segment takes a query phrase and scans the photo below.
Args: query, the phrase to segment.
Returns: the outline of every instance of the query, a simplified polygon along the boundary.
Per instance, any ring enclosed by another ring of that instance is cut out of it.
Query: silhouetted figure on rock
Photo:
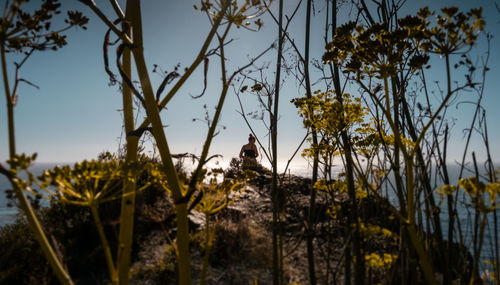
[[[240,152],[239,156],[243,161],[243,166],[257,165],[257,161],[256,158],[258,157],[258,153],[257,148],[255,144],[255,137],[251,134],[249,134],[248,140],[248,144],[243,145]]]

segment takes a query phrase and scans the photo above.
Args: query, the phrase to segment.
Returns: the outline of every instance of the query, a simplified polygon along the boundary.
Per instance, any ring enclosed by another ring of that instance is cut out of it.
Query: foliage
[[[0,37],[5,47],[5,52],[33,52],[29,50],[35,50],[42,51],[48,49],[57,50],[67,44],[66,37],[63,32],[74,26],[86,29],[85,25],[88,23],[88,18],[78,11],[68,11],[66,20],[64,20],[67,26],[59,29],[53,29],[52,24],[54,16],[60,13],[61,3],[57,0],[43,1],[39,8],[30,13],[23,9],[23,4],[27,3],[27,0],[15,0],[8,6],[0,20],[1,24]]]
[[[375,76],[381,79],[396,75],[400,71],[406,71],[410,72],[420,69],[429,62],[428,52],[449,55],[474,44],[477,38],[477,34],[483,29],[485,22],[481,15],[481,8],[470,10],[467,14],[457,13],[458,9],[454,7],[441,9],[444,15],[437,15],[436,26],[430,27],[429,17],[434,14],[426,7],[419,10],[416,16],[409,16],[398,19],[398,27],[390,30],[382,23],[375,24],[369,27],[357,25],[353,22],[349,22],[338,28],[332,41],[326,47],[327,51],[322,58],[326,62],[333,61],[340,66],[344,66],[346,71],[354,73],[361,77],[366,76],[371,77]]]
[[[48,208],[43,208],[38,212],[41,222],[50,233],[56,243],[59,255],[65,262],[75,280],[94,282],[88,273],[93,272],[94,278],[105,279],[105,273],[101,270],[106,268],[103,256],[100,251],[98,235],[93,224],[91,213],[88,209],[71,205],[53,204]],[[59,284],[50,267],[44,260],[43,254],[28,225],[21,215],[14,224],[5,226],[0,230],[0,244],[9,249],[2,254],[0,270],[0,282],[4,284],[31,284],[39,282],[49,284]],[[65,241],[62,244],[56,241]]]
[[[346,169],[353,166],[350,150],[355,160],[355,168],[358,180],[328,182],[324,181],[315,184],[316,189],[331,193],[333,189],[346,189],[335,187],[340,183],[348,186],[351,202],[361,201],[371,193],[381,195],[375,191],[380,185],[380,178],[387,177],[388,171],[383,168],[385,163],[389,164],[389,171],[394,171],[396,196],[399,202],[397,207],[390,205],[390,209],[399,219],[406,231],[400,241],[404,247],[409,246],[414,250],[427,283],[435,284],[435,277],[428,257],[425,253],[427,246],[417,226],[417,215],[420,220],[422,213],[418,211],[420,195],[419,183],[430,183],[417,172],[425,172],[422,147],[428,132],[432,127],[436,142],[437,138],[434,123],[449,103],[453,95],[459,90],[476,87],[471,75],[474,69],[470,64],[465,84],[452,90],[450,75],[450,56],[457,53],[467,53],[476,41],[485,24],[481,14],[481,8],[473,9],[466,13],[459,12],[457,8],[442,8],[442,15],[437,15],[435,23],[431,23],[430,16],[435,14],[427,8],[420,9],[415,16],[397,17],[398,7],[389,8],[380,3],[378,10],[381,22],[375,22],[364,4],[360,10],[366,17],[368,23],[349,22],[333,30],[333,38],[326,46],[323,62],[330,65],[335,91],[316,92],[312,98],[294,100],[306,128],[317,129],[322,139],[311,144],[311,148],[305,151],[306,156],[313,157],[316,152],[321,152],[325,166],[331,165],[332,157],[341,154]],[[430,68],[429,61],[433,53],[446,58],[447,92],[438,102],[438,107],[432,111],[428,98],[427,120],[414,122],[408,109],[407,86],[419,75],[424,74],[424,68]],[[354,101],[341,92],[337,67],[342,68],[347,82],[351,80],[360,87],[361,95]],[[431,218],[437,230],[440,250],[444,250],[438,214]],[[383,264],[383,259],[377,255],[367,255],[368,268]],[[358,229],[364,236],[367,228],[359,217],[355,217],[354,240]],[[335,202],[330,209],[331,216],[337,219],[342,209]],[[426,207],[434,207],[432,194],[427,190],[425,202]],[[450,199],[452,188],[442,188],[439,193],[444,194]],[[356,268],[356,282],[361,282],[363,273]],[[366,157],[366,163],[360,163],[359,156]],[[451,276],[445,271],[445,284]],[[346,278],[350,278],[350,270],[346,267]],[[373,175],[373,183],[369,183],[369,175]],[[350,215],[356,216],[355,207]],[[346,266],[351,262],[346,256]],[[478,187],[469,187],[471,192]],[[468,65],[462,60],[461,65]],[[352,128],[357,123],[360,127]],[[331,172],[327,167],[325,173]]]
[[[366,117],[368,113],[368,109],[362,105],[360,98],[354,98],[349,94],[342,94],[342,101],[339,101],[334,91],[330,90],[323,92],[319,90],[314,92],[314,96],[293,99],[292,101],[298,109],[298,113],[303,119],[304,127],[309,128],[315,128],[321,138],[317,145],[311,143],[311,148],[306,148],[303,152],[303,156],[309,157],[313,157],[315,152],[319,152],[320,156],[324,157],[327,159],[341,153],[343,149],[340,137],[342,131],[346,131],[353,143],[353,147],[358,147],[360,153],[368,155],[373,151],[369,150],[377,145],[377,137],[371,123],[366,121]]]
[[[18,98],[18,88],[21,83],[26,83],[35,87],[37,86],[25,79],[19,77],[19,71],[33,52],[49,49],[56,50],[67,44],[66,37],[63,33],[72,27],[81,27],[85,29],[88,19],[79,12],[69,11],[65,22],[67,26],[59,29],[53,29],[51,24],[54,15],[59,14],[61,4],[56,0],[43,1],[39,8],[30,13],[23,10],[22,6],[29,1],[23,0],[5,1],[4,10],[0,22],[0,52],[3,83],[7,108],[8,140],[10,163],[15,164],[16,154],[16,147],[14,117],[14,111]],[[55,274],[62,284],[72,284],[71,278],[63,267],[41,226],[27,198],[23,192],[26,186],[32,182],[33,176],[29,177],[29,183],[22,182],[16,175],[17,169],[11,164],[11,172],[2,171],[11,182],[19,202],[19,207],[25,214],[32,230]],[[22,53],[20,61],[15,63],[14,84],[10,88],[9,75],[6,57],[8,53]],[[0,165],[1,170],[5,169]]]

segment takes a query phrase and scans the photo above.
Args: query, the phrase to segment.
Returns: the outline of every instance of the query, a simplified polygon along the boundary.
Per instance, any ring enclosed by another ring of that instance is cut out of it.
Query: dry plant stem
[[[496,280],[500,280],[500,261],[499,242],[498,221],[497,212],[498,208],[494,208],[492,212],[493,217],[494,237],[494,247],[492,244],[492,248],[494,248],[494,260],[495,258],[494,267],[494,277]],[[489,181],[489,183],[498,182],[495,174],[494,165],[491,156],[489,140],[488,133],[488,126],[486,121],[486,117],[484,117],[484,133],[483,138],[486,149],[487,157]],[[486,78],[486,72],[488,71],[487,64],[489,62],[490,52],[490,38],[488,38],[488,50],[486,58],[484,61],[484,67],[482,72],[483,78],[482,86],[484,86]],[[481,88],[481,91],[479,101],[481,100],[483,96],[484,88]],[[482,114],[485,116],[485,113]]]
[[[189,191],[186,196],[188,200],[191,194],[196,190],[196,184],[201,173],[204,165],[208,156],[209,151],[217,126],[229,87],[233,76],[231,76],[229,83],[226,78],[226,73],[224,53],[224,41],[231,27],[231,23],[229,23],[226,28],[224,33],[222,37],[218,37],[220,50],[221,67],[222,83],[222,91],[217,105],[215,114],[206,137],[201,156],[200,157],[198,165],[191,178],[189,186]]]
[[[407,189],[406,206],[408,211],[406,220],[402,221],[405,226],[411,241],[411,242],[419,257],[419,262],[428,284],[438,284],[434,276],[430,262],[425,250],[422,246],[421,241],[415,226],[415,202],[414,197],[415,193],[415,189],[413,173],[414,169],[413,165],[413,161],[415,154],[415,148],[409,152],[401,140],[401,134],[390,115],[390,106],[385,106],[387,107],[382,109],[394,135],[395,141],[402,153],[405,161],[406,169],[406,183]],[[451,95],[449,93],[434,115],[431,117],[430,122],[433,122]],[[388,86],[387,77],[384,77],[385,98],[389,104]],[[415,144],[417,144],[421,141],[426,130],[430,126],[429,123],[423,129]],[[381,105],[380,101],[376,99],[377,103]],[[399,202],[403,204],[404,200]],[[398,176],[399,172],[400,171],[396,171]]]
[[[493,224],[494,230],[493,228],[494,234],[494,247],[493,245],[490,247],[494,248],[494,253],[493,253],[495,261],[494,264],[494,276],[496,280],[500,280],[500,275],[499,252],[499,246],[498,227],[497,208],[494,208],[492,211],[494,226]],[[488,168],[489,181],[490,183],[497,182],[497,179],[495,175],[494,165],[492,159],[489,145],[488,130],[486,121],[486,117],[484,120],[484,143],[486,148]]]
[[[473,198],[471,195],[471,200],[473,200],[475,212],[473,244],[474,254],[474,264],[472,274],[469,285],[475,284],[476,277],[479,277],[479,262],[484,235],[484,229],[487,221],[486,217],[486,213],[482,212],[486,209],[480,209],[479,200],[483,199],[481,195],[485,194],[478,191],[476,192]],[[475,173],[476,180],[479,181],[479,172],[476,159],[475,152],[472,152],[472,156]]]
[[[98,8],[93,0],[89,1],[83,2],[100,18],[116,35],[122,39],[122,41],[128,44],[132,44],[132,40],[130,38],[127,34],[125,34],[118,29],[116,25],[114,25],[110,19]],[[128,6],[128,2],[127,0],[127,4]]]
[[[276,285],[283,284],[284,280],[283,271],[283,255],[282,240],[281,217],[280,196],[278,185],[277,160],[278,158],[277,135],[279,103],[279,99],[281,67],[281,63],[283,47],[283,35],[282,30],[283,20],[283,0],[279,0],[278,43],[275,84],[274,105],[274,109],[270,119],[272,154],[272,189],[271,187],[273,210],[273,236],[272,240],[273,246],[273,283]]]
[[[354,180],[354,162],[352,156],[352,145],[350,139],[344,126],[345,125],[344,118],[340,118],[342,127],[341,128],[341,138],[344,149],[344,157],[347,179],[348,194],[351,200],[351,210],[348,219],[348,224],[349,228],[354,222],[355,226],[352,241],[353,249],[357,260],[365,261],[364,260],[361,250],[360,239],[360,226],[358,220],[358,206],[356,202],[356,198]],[[333,64],[333,69],[330,64],[330,69],[332,71],[333,82],[337,100],[342,106],[343,102],[342,92],[340,82],[340,76],[337,64]],[[363,284],[365,281],[365,269],[364,262],[355,262],[355,284]],[[350,273],[351,269],[350,260],[351,256],[350,247],[347,247],[346,252],[345,275],[346,273],[345,282],[346,284],[350,284]],[[337,17],[336,13],[337,1],[335,0],[332,6],[332,30],[335,31],[337,23],[336,22]]]
[[[281,176],[281,181],[284,181],[286,174],[286,173],[288,169],[290,164],[298,152],[301,148],[304,143],[309,135],[309,133],[306,133],[306,134],[299,145],[297,147],[292,155],[289,160],[288,160],[283,172]]]
[[[313,163],[311,187],[309,211],[308,210],[307,231],[307,242],[306,240],[308,258],[309,282],[312,285],[316,284],[315,266],[314,257],[314,246],[313,242],[314,238],[314,227],[316,208],[316,192],[314,185],[318,179],[319,155],[318,151],[315,149],[313,157]],[[304,66],[304,76],[306,92],[306,97],[311,99],[312,95],[309,70],[309,55],[310,39],[311,5],[312,0],[307,0],[306,13],[305,48],[302,62]],[[318,145],[318,137],[316,128],[311,125],[311,135],[314,147]]]
[[[17,178],[9,178],[19,201],[19,206],[26,216],[31,229],[51,267],[61,284],[73,284],[73,281],[62,265],[48,240],[36,215],[23,191],[15,181]],[[10,92],[7,70],[7,65],[5,56],[6,52],[4,42],[0,41],[0,53],[4,87],[7,105],[9,144],[9,156],[12,160],[16,154],[15,145],[14,112],[14,105],[12,101],[12,94]]]
[[[482,218],[479,227],[480,227],[479,238],[477,248],[477,250],[474,255],[474,265],[471,278],[469,282],[469,285],[473,285],[477,283],[476,277],[480,276],[479,275],[479,265],[480,255],[484,239],[485,229],[485,227],[487,223],[487,216],[486,212],[481,214]]]
[[[430,179],[426,171],[426,167],[422,150],[419,145],[416,145],[417,150],[416,155],[417,161],[423,176],[422,181],[425,194],[429,198],[425,200],[426,211],[431,212],[430,209],[434,209],[436,205],[434,197],[432,194],[432,188],[430,184]],[[417,132],[411,118],[407,102],[403,95],[401,101],[404,114],[407,118],[406,123],[408,127],[409,134],[414,142],[417,138]],[[439,213],[436,211],[432,211],[432,216],[439,246],[443,251],[445,247],[443,241],[443,236]],[[445,138],[445,144],[443,154],[443,158],[441,158],[441,152],[438,146],[437,149],[437,155],[441,162],[442,168],[445,173],[445,184],[449,184],[446,165],[446,136]],[[446,284],[450,275],[450,269],[447,265],[449,262],[449,257],[444,255],[444,264],[445,269],[443,282]],[[428,97],[427,87],[425,79],[424,70],[420,69],[422,81],[424,88],[425,96],[427,100],[430,109],[429,95]],[[453,211],[449,210],[449,220],[451,225],[453,225]],[[449,226],[449,236],[448,240],[452,240],[453,227]],[[434,123],[433,126],[433,134],[437,144],[438,135],[435,130]]]
[[[222,90],[219,99],[213,119],[206,137],[201,156],[200,156],[198,165],[191,178],[189,185],[188,192],[183,196],[183,200],[188,201],[196,190],[196,184],[201,174],[208,155],[212,140],[215,134],[222,110],[229,88],[235,76],[253,64],[257,60],[260,58],[272,48],[271,46],[265,50],[247,64],[237,70],[227,79],[224,51],[224,41],[231,27],[231,23],[229,23],[223,35],[218,37],[220,52]],[[189,207],[190,210],[198,203],[195,201]]]
[[[242,103],[241,100],[239,93],[236,94],[240,108],[241,112],[237,112],[241,115],[249,129],[250,129],[250,131],[256,139],[257,143],[261,149],[261,155],[263,152],[269,162],[273,161],[272,160],[268,153],[265,149],[264,146],[259,139],[247,118],[245,114],[244,108]]]
[[[134,116],[133,97],[131,89],[124,80],[122,83],[122,98],[124,122],[124,126],[126,137],[126,168],[123,184],[123,194],[121,203],[120,226],[120,230],[118,239],[117,266],[117,277],[115,272],[112,278],[112,282],[116,277],[120,282],[120,284],[129,284],[129,275],[133,230],[135,206],[136,180],[136,171],[132,169],[137,160],[139,137],[135,136],[129,135],[135,128],[134,123]],[[132,78],[132,74],[131,53],[130,49],[126,47],[123,52],[122,59],[122,64],[123,72],[130,78]],[[129,6],[131,1],[127,1],[126,13],[128,17],[132,8]],[[130,31],[126,34],[130,35]]]
[[[109,274],[113,284],[118,284],[114,263],[111,253],[110,247],[106,237],[100,217],[98,211],[97,204],[95,201],[90,203],[90,207],[94,222],[98,230],[98,232],[105,255],[106,260],[108,267]]]
[[[109,1],[116,13],[118,18],[121,19],[125,18],[125,16],[122,10],[117,1],[118,0],[109,0]],[[131,34],[127,33],[127,36],[130,37],[130,35]]]
[[[454,225],[453,204],[453,195],[449,194],[447,195],[448,217],[448,245],[449,249],[445,257],[445,268],[444,281],[445,283],[449,282],[451,277],[451,273],[449,267],[449,263],[452,257],[451,245],[451,241],[453,241],[453,229]],[[447,171],[446,160],[447,137],[448,135],[448,128],[446,125],[446,130],[445,135],[443,160],[442,165],[445,177],[445,185],[450,183]],[[451,92],[451,74],[449,57],[447,54],[446,59],[447,85],[447,91],[449,95]],[[441,246],[443,248],[440,250],[444,252],[445,247]]]
[[[211,29],[204,42],[196,58],[193,62],[172,88],[167,94],[163,100],[159,104],[159,109],[162,110],[168,103],[191,75],[194,71],[205,58],[206,57],[206,53],[214,36],[216,35],[217,30],[220,25],[224,15],[227,10],[229,6],[229,1],[225,1],[222,6],[221,10],[215,19]],[[150,119],[146,118],[139,128],[147,127],[150,123]]]

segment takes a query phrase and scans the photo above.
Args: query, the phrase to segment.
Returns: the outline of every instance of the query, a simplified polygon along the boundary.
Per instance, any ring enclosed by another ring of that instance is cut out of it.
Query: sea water
[[[11,190],[12,186],[8,179],[4,175],[0,175],[0,227],[5,225],[14,223],[16,219],[16,216],[19,211],[15,205],[17,205],[17,200],[9,199],[8,200],[6,191]],[[36,163],[29,168],[30,172],[37,176],[41,175],[44,170],[52,168],[59,164],[55,163]],[[21,173],[20,177],[25,179],[27,178],[25,173]],[[36,188],[36,185],[31,187]]]

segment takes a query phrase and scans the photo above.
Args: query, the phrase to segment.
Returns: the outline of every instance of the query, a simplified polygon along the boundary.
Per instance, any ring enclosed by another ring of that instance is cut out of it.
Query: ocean
[[[11,185],[7,178],[3,175],[0,175],[0,227],[5,225],[14,223],[16,219],[16,216],[19,211],[15,205],[18,202],[7,199],[6,189],[7,190],[13,189]],[[52,168],[60,164],[56,163],[36,163],[30,167],[30,171],[36,176],[40,175],[44,170]],[[20,176],[23,178],[26,178],[25,174]]]

